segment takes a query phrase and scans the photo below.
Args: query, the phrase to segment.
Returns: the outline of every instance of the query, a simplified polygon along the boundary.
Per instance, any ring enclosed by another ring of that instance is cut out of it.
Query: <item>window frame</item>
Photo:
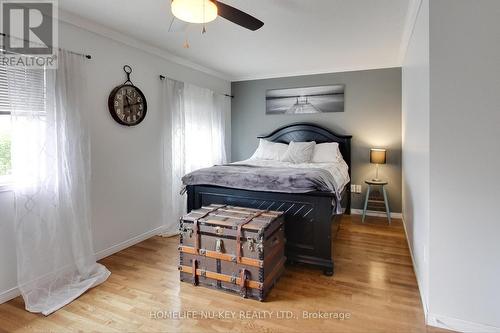
[[[10,175],[0,176],[0,192],[11,191],[12,189],[13,182],[13,178],[12,174]],[[12,112],[8,111],[0,111],[0,117],[5,116],[10,116]]]

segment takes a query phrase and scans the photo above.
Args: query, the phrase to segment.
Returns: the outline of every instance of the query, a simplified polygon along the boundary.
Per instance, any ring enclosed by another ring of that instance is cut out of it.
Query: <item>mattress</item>
[[[230,164],[236,165],[241,164],[262,167],[288,168],[309,169],[313,169],[318,168],[327,171],[332,177],[334,182],[332,192],[336,192],[341,193],[350,181],[348,165],[343,159],[339,159],[339,161],[334,163],[295,163],[272,160],[250,159],[236,162]]]
[[[305,163],[297,164],[268,160],[250,159],[225,165],[219,165],[194,171],[186,175],[182,179],[184,185],[208,185],[247,190],[288,193],[306,193],[316,191],[333,193],[335,198],[332,203],[337,210],[341,209],[339,204],[345,187],[350,182],[347,164],[342,160],[335,163]]]

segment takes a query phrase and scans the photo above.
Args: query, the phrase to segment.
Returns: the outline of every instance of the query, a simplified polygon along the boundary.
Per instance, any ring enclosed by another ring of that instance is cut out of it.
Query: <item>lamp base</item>
[[[377,162],[376,167],[376,175],[372,180],[372,181],[377,182],[382,181],[378,178],[379,174],[379,165]]]

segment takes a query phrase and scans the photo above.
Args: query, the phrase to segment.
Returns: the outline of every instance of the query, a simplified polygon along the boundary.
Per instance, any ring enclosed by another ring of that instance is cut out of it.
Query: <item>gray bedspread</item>
[[[184,185],[211,185],[232,188],[260,191],[280,192],[291,193],[305,193],[315,191],[319,191],[336,193],[333,176],[326,170],[318,168],[294,168],[262,167],[243,164],[233,164],[229,165],[220,165],[208,168],[200,169],[185,175],[182,179]]]

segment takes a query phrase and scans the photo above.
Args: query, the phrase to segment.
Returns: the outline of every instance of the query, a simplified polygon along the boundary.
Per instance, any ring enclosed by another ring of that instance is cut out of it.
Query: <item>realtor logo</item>
[[[58,37],[57,32],[57,0],[32,1],[30,0],[2,0],[0,5],[1,11],[3,43],[2,48],[4,53],[0,62],[5,65],[21,66],[28,67],[55,67],[55,63]]]

